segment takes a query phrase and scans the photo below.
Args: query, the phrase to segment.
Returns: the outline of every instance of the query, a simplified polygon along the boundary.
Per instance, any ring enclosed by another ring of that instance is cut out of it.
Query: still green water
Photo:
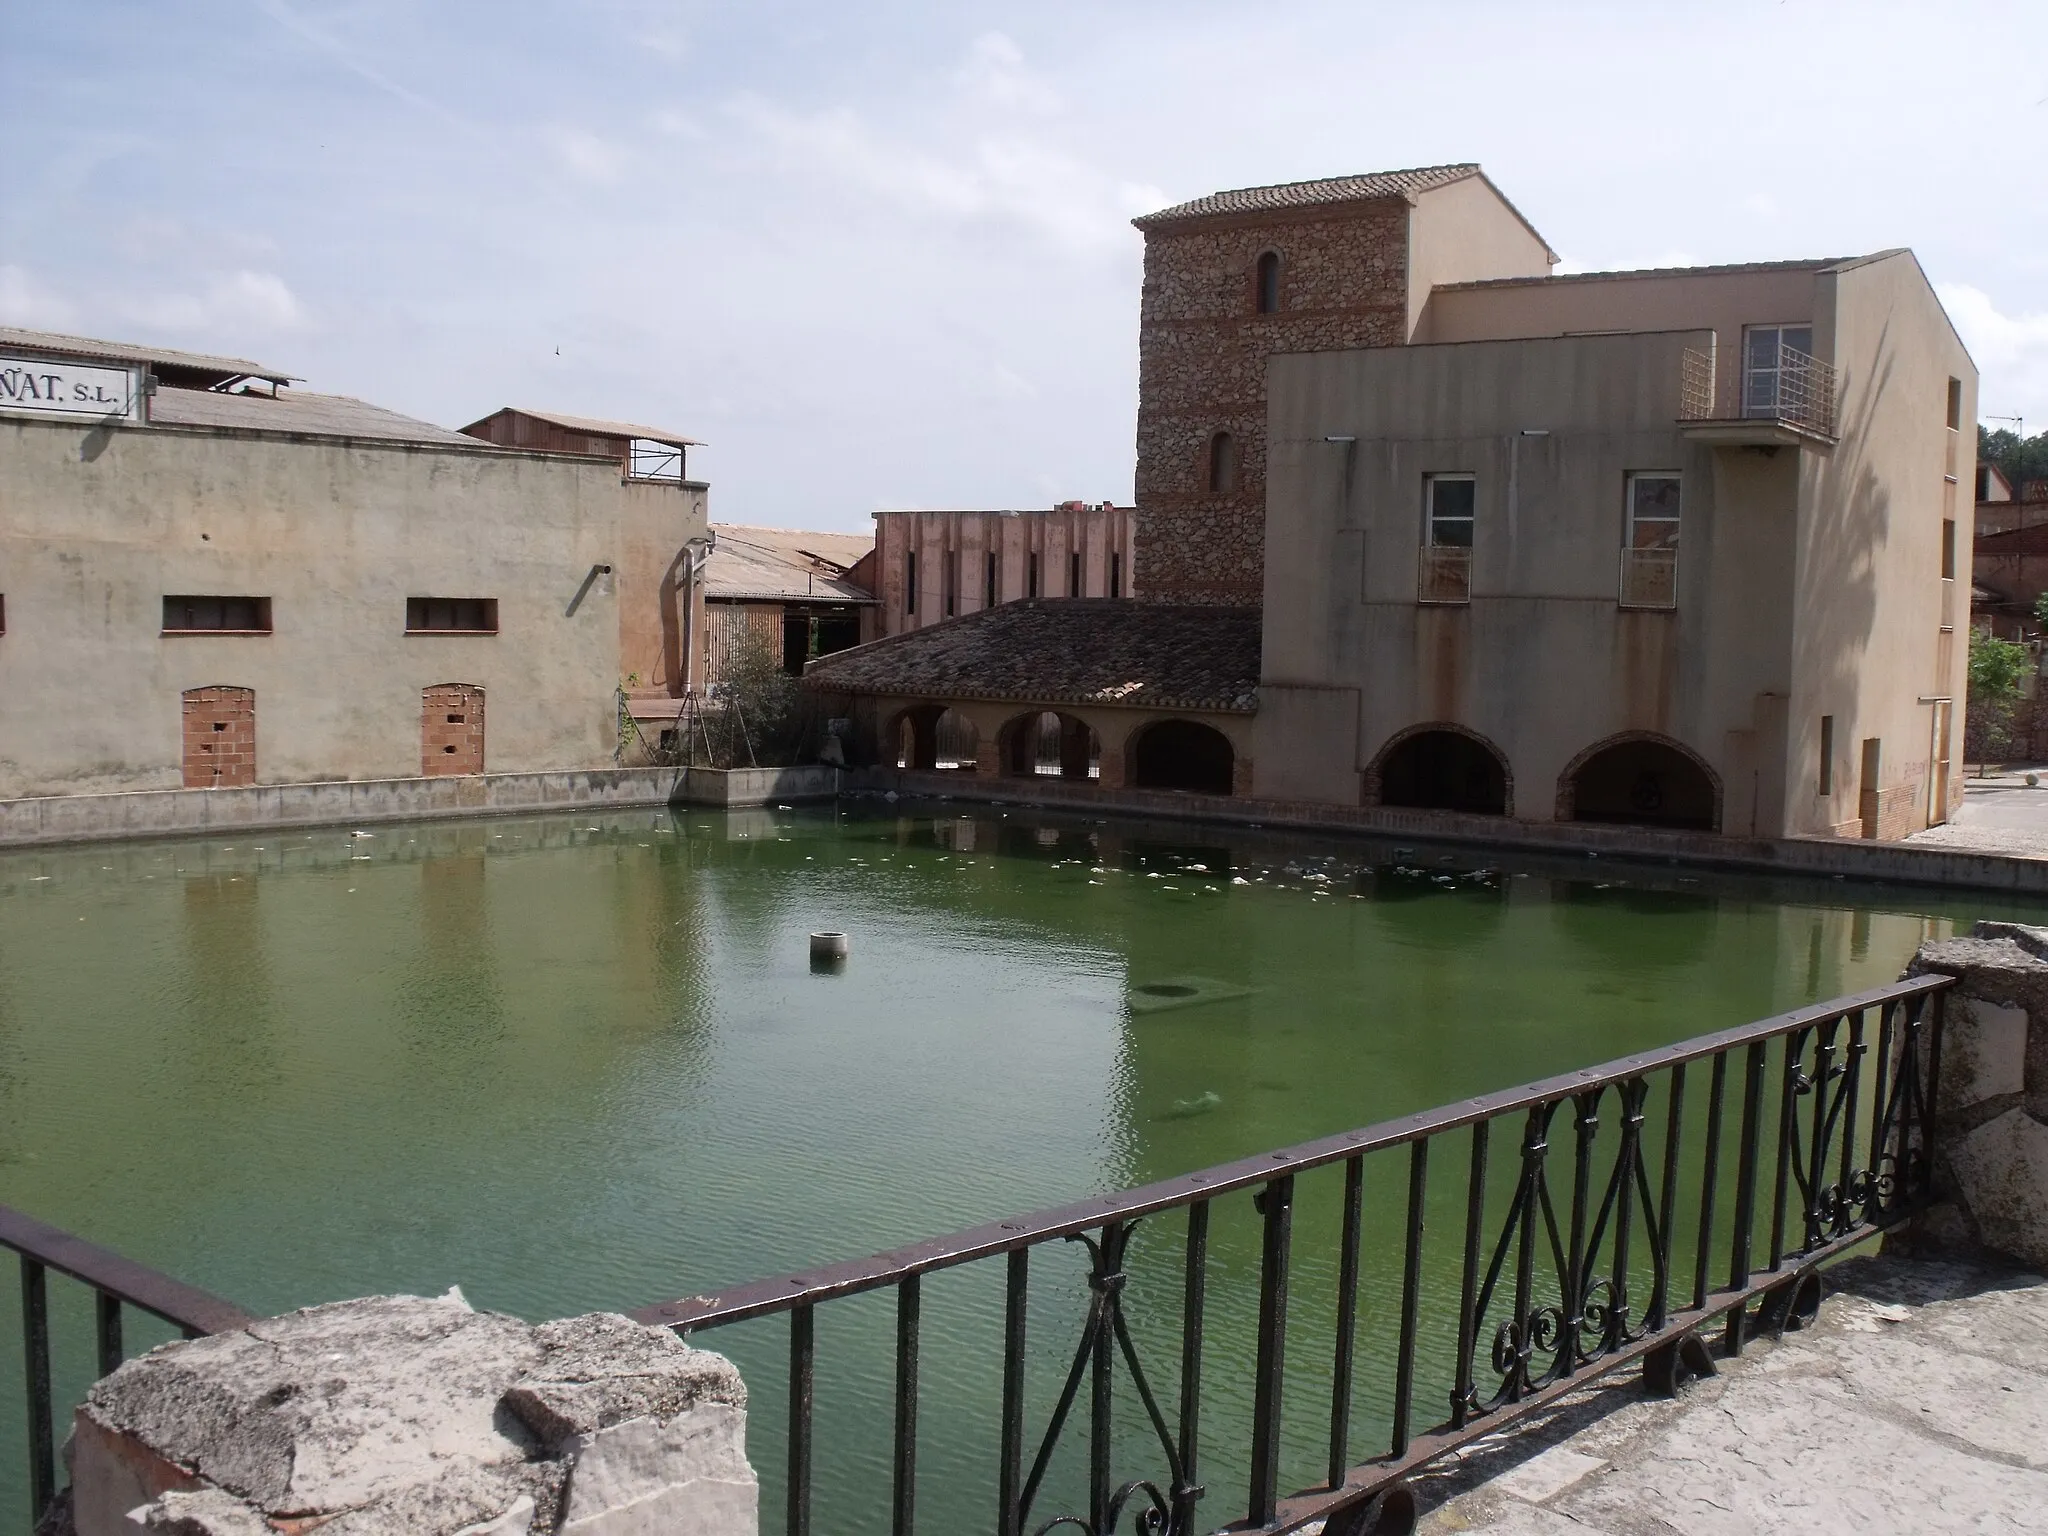
[[[264,1313],[372,1292],[463,1290],[475,1304],[539,1318],[680,1297],[1190,1170],[1694,1035],[1893,979],[1919,941],[1983,915],[2043,919],[2042,907],[1827,882],[1782,884],[1619,864],[928,804],[861,802],[830,811],[611,813],[0,854],[0,1200]],[[983,1263],[927,1282],[919,1523],[932,1532],[986,1529],[992,1495],[1002,1266]],[[820,1309],[817,1528],[838,1533],[886,1529],[892,1301],[885,1296]],[[1257,1228],[1244,1197],[1217,1208],[1211,1288],[1209,1513],[1222,1524],[1241,1478]],[[1303,1182],[1290,1365],[1290,1481],[1317,1481],[1329,1377],[1321,1326],[1336,1196]],[[785,1324],[772,1320],[702,1336],[740,1361],[755,1396],[751,1448],[764,1477],[764,1530],[779,1530]],[[1164,1402],[1177,1391],[1178,1219],[1139,1237],[1129,1306]],[[1059,1244],[1034,1259],[1031,1400],[1042,1425],[1074,1338],[1084,1254]],[[1367,1364],[1392,1349],[1384,1316],[1404,1172],[1369,1172]],[[23,1510],[18,1335],[0,1327],[0,1527]],[[79,1288],[57,1281],[61,1387],[76,1393],[91,1356]],[[853,935],[844,973],[812,974],[805,936],[827,926]],[[1453,1230],[1462,1173],[1447,1150],[1432,1186],[1432,1229]],[[1063,1453],[1039,1515],[1071,1501],[1081,1463]],[[1367,1453],[1381,1388],[1365,1382],[1358,1453]],[[1433,1251],[1428,1310],[1443,1312],[1448,1270]],[[1153,1469],[1132,1436],[1130,1475]]]

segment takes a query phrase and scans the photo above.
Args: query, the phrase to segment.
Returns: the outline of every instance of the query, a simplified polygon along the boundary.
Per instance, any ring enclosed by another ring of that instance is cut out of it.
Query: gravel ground
[[[1987,777],[1967,779],[1964,802],[1951,822],[1916,834],[1907,839],[1908,844],[1949,848],[2020,857],[2048,858],[2048,765],[2020,765],[2003,769]],[[2029,787],[2025,779],[2030,772],[2038,778],[2038,786]]]

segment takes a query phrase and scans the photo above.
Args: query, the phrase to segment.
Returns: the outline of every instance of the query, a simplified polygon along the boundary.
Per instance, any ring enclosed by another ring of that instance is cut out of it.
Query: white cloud
[[[74,323],[74,309],[59,293],[42,282],[26,268],[16,265],[0,265],[0,323],[30,328],[66,329]]]
[[[548,131],[549,146],[564,167],[579,179],[598,184],[614,184],[622,178],[627,165],[627,152],[622,148],[584,129],[558,127]]]
[[[966,58],[955,74],[955,81],[969,97],[1008,109],[1039,113],[1053,113],[1061,107],[1060,95],[1047,81],[1027,67],[1021,50],[1011,38],[1000,32],[988,32],[977,38],[969,49]]]
[[[1979,409],[2001,415],[2023,415],[2048,427],[2048,312],[2009,315],[2001,311],[1990,296],[1974,286],[1957,283],[1938,284],[1938,294],[1982,372]]]
[[[169,331],[238,333],[285,331],[299,328],[305,320],[303,308],[284,280],[275,273],[241,270],[212,277],[197,292],[172,292],[134,296],[116,306],[121,314],[142,324]]]

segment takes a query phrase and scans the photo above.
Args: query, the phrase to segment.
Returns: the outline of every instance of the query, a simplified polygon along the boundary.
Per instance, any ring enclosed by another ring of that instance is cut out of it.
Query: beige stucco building
[[[567,450],[491,444],[355,400],[294,390],[280,372],[252,362],[0,330],[0,707],[0,797],[608,767],[617,747],[616,687],[628,672],[671,677],[676,620],[660,599],[682,548],[706,528],[705,488],[679,473],[636,474],[629,441],[662,434],[600,422]]]
[[[875,513],[874,568],[882,634],[895,635],[1011,602],[1043,598],[1130,597],[1134,568],[1134,511],[1108,502],[1068,501],[1046,510],[889,510]]]

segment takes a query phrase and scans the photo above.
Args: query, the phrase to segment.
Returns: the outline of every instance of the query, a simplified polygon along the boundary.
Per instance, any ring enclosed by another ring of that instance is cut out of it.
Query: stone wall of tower
[[[1136,487],[1136,594],[1149,601],[1255,607],[1261,603],[1266,453],[1265,364],[1270,354],[1401,344],[1406,340],[1409,203],[1397,198],[1315,211],[1314,218],[1265,213],[1213,217],[1147,230],[1141,321]],[[1238,476],[1235,491],[1209,490],[1209,448],[1217,432],[1230,432],[1237,442]],[[1257,265],[1268,250],[1279,255],[1278,306],[1274,313],[1257,312]]]

